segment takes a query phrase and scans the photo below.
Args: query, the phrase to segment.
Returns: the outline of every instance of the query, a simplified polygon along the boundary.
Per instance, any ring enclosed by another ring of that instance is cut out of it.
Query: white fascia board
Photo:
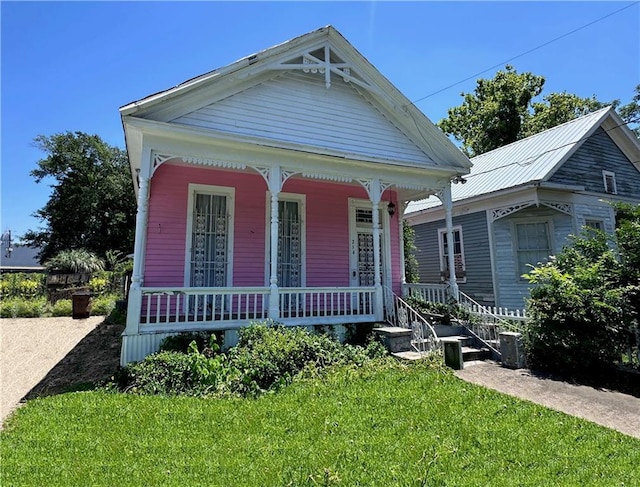
[[[122,120],[125,137],[125,145],[129,162],[132,181],[137,199],[138,187],[136,180],[137,174],[141,167],[141,162],[143,143],[143,134],[141,130],[126,123],[124,117]]]

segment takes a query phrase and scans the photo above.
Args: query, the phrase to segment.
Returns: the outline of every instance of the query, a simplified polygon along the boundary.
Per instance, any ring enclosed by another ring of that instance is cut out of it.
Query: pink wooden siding
[[[233,286],[266,286],[268,280],[265,276],[265,246],[267,187],[263,178],[257,174],[241,173],[204,168],[197,168],[164,163],[156,172],[151,181],[144,285],[150,287],[184,286],[187,221],[188,187],[190,183],[231,187],[235,187]],[[348,201],[350,197],[368,199],[365,190],[357,186],[314,181],[293,178],[284,183],[283,192],[306,194],[306,285],[310,287],[335,286],[349,286],[349,208]],[[400,249],[398,237],[398,213],[390,220],[393,291],[400,292]],[[382,197],[386,202],[391,198],[398,207],[395,193],[388,190]]]
[[[197,184],[235,187],[234,239],[233,286],[264,286],[265,204],[266,183],[263,178],[256,174],[243,174],[207,169],[165,164],[157,170],[151,181],[145,275],[144,286],[184,286],[184,280],[187,231],[189,184]]]

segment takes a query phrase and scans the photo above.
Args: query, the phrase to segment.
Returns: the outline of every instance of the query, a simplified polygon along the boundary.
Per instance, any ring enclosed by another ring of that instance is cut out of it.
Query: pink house
[[[330,25],[242,59],[226,67],[201,75],[170,89],[129,104],[120,109],[138,204],[134,266],[121,359],[122,365],[153,352],[166,335],[188,330],[228,330],[225,340],[232,343],[235,330],[255,320],[269,319],[288,325],[340,324],[384,321],[388,297],[402,292],[403,275],[402,214],[408,203],[437,193],[450,208],[450,181],[469,172],[470,162],[430,121]]]

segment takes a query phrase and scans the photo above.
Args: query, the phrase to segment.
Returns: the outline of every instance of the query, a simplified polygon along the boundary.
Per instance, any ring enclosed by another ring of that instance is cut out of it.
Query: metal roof
[[[471,159],[473,165],[469,174],[465,176],[466,184],[452,184],[452,198],[454,202],[523,185],[547,180],[564,161],[586,140],[607,116],[614,110],[610,107],[606,107],[534,135],[475,157]],[[441,201],[433,196],[427,199],[409,203],[405,215],[441,205]]]

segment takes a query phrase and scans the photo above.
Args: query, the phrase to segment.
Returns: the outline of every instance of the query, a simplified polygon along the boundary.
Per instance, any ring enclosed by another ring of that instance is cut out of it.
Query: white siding
[[[225,99],[216,102],[175,119],[173,123],[202,127],[226,133],[258,137],[277,141],[302,144],[335,150],[347,153],[429,165],[436,164],[380,112],[364,99],[352,85],[332,75],[332,86],[327,90],[322,76],[294,72],[284,74]]]

